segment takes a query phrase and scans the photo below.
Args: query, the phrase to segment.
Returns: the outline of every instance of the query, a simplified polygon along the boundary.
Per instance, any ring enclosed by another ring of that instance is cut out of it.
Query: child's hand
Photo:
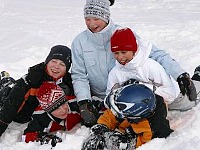
[[[93,134],[95,134],[98,135],[96,134],[104,135],[105,132],[109,132],[110,131],[106,125],[102,124],[97,124],[93,126],[93,128],[92,126],[90,131],[92,135]]]
[[[194,85],[194,84],[190,78],[189,74],[185,72],[186,73],[181,74],[177,79],[177,80],[180,90],[183,96],[184,95],[186,94],[188,97],[190,101],[195,101],[197,97],[196,89]]]
[[[97,134],[98,135],[93,134],[89,136],[84,142],[81,150],[103,150],[105,146],[105,140],[103,135]]]
[[[83,120],[83,124],[88,127],[90,127],[94,125],[94,123],[95,125],[99,116],[98,112],[96,108],[92,103],[90,100],[83,100],[80,102],[78,102],[79,106],[79,110],[80,110],[81,117]]]
[[[44,132],[41,133],[39,133],[38,136],[37,141],[40,141],[41,145],[46,144],[47,144],[51,141],[52,148],[53,147],[55,147],[57,143],[63,142],[61,141],[63,140],[55,135]]]

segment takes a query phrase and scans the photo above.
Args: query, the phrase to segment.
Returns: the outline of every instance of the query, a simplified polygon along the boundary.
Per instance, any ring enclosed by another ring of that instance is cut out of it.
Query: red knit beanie
[[[111,50],[112,52],[121,51],[135,51],[136,53],[137,49],[137,46],[136,39],[133,32],[129,28],[125,28],[123,29],[119,29],[115,31],[115,32],[111,38]]]
[[[43,82],[43,84],[41,85],[37,94],[37,98],[40,104],[41,108],[47,112],[51,113],[52,112],[66,102],[65,94],[61,87],[60,87],[54,82]]]

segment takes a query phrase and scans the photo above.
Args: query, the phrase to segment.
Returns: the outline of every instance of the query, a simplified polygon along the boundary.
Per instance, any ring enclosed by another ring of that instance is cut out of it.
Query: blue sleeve
[[[153,44],[151,52],[149,57],[153,59],[162,65],[165,70],[167,74],[171,75],[176,81],[178,77],[178,76],[186,71],[181,67],[179,63],[172,58],[169,54],[170,53],[167,53],[163,50],[159,49],[155,46]]]

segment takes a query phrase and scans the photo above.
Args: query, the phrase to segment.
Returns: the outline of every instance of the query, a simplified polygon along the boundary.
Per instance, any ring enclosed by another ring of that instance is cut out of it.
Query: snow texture
[[[51,47],[58,44],[66,45],[70,47],[74,37],[86,28],[83,16],[83,8],[86,0],[0,0],[0,71],[7,70],[16,80],[27,73],[28,67],[44,61]],[[123,26],[132,28],[137,34],[153,43],[158,47],[165,50],[170,53],[172,57],[176,59],[186,71],[192,75],[195,67],[199,65],[200,51],[200,0],[116,0],[115,4],[110,8],[111,12],[111,17],[114,22]],[[171,125],[174,131],[167,139],[161,138],[154,139],[137,149],[140,150],[197,150],[200,146],[200,106],[198,105],[194,108],[186,112],[169,111],[168,117]],[[0,150],[51,150],[51,145],[40,145],[40,143],[34,142],[27,143],[21,142],[21,136],[27,124],[20,124],[13,122],[2,136],[0,139]],[[87,136],[89,132],[88,128],[79,125],[69,132],[59,132],[56,134],[64,140],[56,146],[53,150],[80,150],[83,141]]]

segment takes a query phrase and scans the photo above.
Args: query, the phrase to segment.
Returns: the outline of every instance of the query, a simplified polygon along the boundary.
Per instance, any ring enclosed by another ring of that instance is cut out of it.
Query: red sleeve
[[[78,113],[74,114],[70,113],[72,114],[68,114],[68,117],[67,115],[65,126],[66,124],[66,129],[69,131],[70,130],[77,124],[81,122],[81,117]]]
[[[69,100],[75,99],[76,97],[72,95],[66,95],[66,99]]]
[[[25,142],[27,143],[31,141],[32,141],[32,142],[36,140],[38,136],[38,133],[36,132],[29,132],[25,134]]]

